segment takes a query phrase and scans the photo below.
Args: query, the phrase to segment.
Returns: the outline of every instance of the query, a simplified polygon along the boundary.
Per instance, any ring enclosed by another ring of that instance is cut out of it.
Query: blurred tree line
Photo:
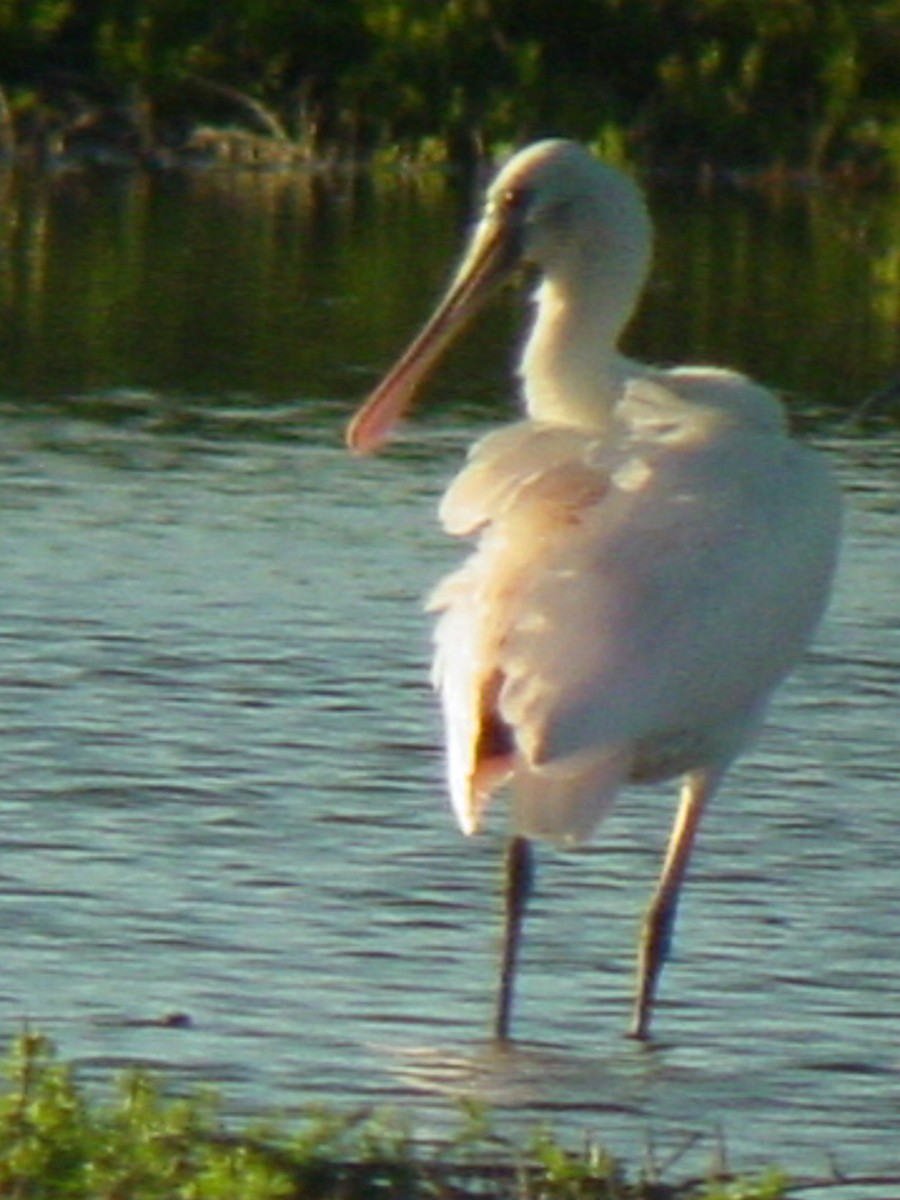
[[[900,166],[900,0],[0,0],[0,83],[5,98],[1,118],[6,147],[42,137],[72,138],[102,115],[140,148],[176,143],[199,124],[234,123],[311,155],[474,155],[540,134],[560,132],[596,143],[608,154],[659,164],[871,170]]]

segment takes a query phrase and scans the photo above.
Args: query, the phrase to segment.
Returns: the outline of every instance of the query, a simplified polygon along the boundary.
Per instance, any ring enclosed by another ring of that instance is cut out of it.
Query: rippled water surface
[[[428,630],[421,597],[460,553],[436,529],[436,498],[502,394],[508,312],[480,331],[446,378],[444,395],[465,402],[429,412],[384,459],[354,462],[341,449],[341,425],[355,398],[397,348],[441,279],[455,220],[447,198],[401,192],[354,210],[350,198],[245,197],[234,184],[137,190],[122,183],[26,194],[0,276],[6,308],[0,424],[0,748],[2,801],[0,1030],[10,1035],[28,1018],[88,1069],[145,1061],[179,1081],[219,1084],[232,1110],[296,1110],[311,1102],[386,1102],[414,1112],[423,1134],[445,1131],[462,1094],[491,1102],[499,1123],[585,1129],[623,1155],[640,1158],[651,1141],[663,1156],[701,1135],[686,1161],[707,1164],[721,1135],[736,1166],[778,1161],[795,1170],[896,1168],[900,1141],[900,878],[896,736],[900,662],[900,440],[889,432],[847,435],[836,422],[804,422],[834,462],[849,493],[846,547],[836,601],[815,649],[780,695],[760,744],[734,768],[703,829],[658,1014],[659,1043],[648,1050],[625,1040],[636,933],[674,811],[672,787],[632,790],[587,850],[544,854],[523,966],[516,1049],[500,1053],[487,1039],[494,983],[502,814],[481,839],[458,836],[444,801],[437,721],[427,682]],[[877,384],[892,362],[894,298],[861,247],[891,223],[884,215],[860,231],[839,212],[776,214],[739,199],[692,213],[678,275],[676,231],[666,233],[651,308],[638,332],[645,355],[733,358],[732,347],[752,343],[761,371],[828,408]],[[721,342],[692,279],[744,244],[771,255],[769,269],[808,276],[825,225],[838,245],[830,317],[818,293],[809,375],[802,375],[805,319],[775,277],[763,295],[741,274],[746,295],[723,315]],[[865,311],[846,311],[847,294],[871,299]],[[188,1014],[189,1028],[162,1027],[170,1013]],[[836,377],[842,328],[848,385]]]

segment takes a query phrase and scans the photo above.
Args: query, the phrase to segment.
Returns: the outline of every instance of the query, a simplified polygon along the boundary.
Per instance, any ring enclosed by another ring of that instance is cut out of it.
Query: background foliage
[[[403,153],[470,154],[546,132],[565,132],[646,161],[699,165],[875,168],[900,157],[900,0],[525,0],[0,0],[0,81],[10,98],[16,137],[35,136],[84,117],[89,106],[116,106],[147,141],[173,140],[196,120],[236,119],[237,95],[256,130],[303,145],[312,153],[366,154],[391,145]]]

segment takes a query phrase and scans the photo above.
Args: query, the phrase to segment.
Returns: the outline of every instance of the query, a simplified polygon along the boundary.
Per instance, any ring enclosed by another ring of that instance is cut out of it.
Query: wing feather
[[[831,478],[814,455],[769,426],[748,426],[731,413],[691,404],[655,384],[632,390],[617,437],[593,437],[581,430],[521,423],[483,440],[448,493],[441,514],[451,532],[480,531],[479,544],[466,564],[437,587],[429,607],[442,613],[436,632],[435,683],[441,689],[447,726],[450,788],[458,818],[467,833],[476,829],[493,786],[511,777],[516,825],[527,834],[561,840],[586,838],[626,778],[661,778],[696,766],[728,763],[772,690],[799,655],[824,604],[833,561],[838,504]]]

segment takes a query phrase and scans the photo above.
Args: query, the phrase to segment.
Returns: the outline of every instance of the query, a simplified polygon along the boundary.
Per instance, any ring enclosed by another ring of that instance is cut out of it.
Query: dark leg
[[[506,858],[505,914],[499,994],[494,1036],[500,1041],[508,1041],[516,970],[523,922],[534,879],[533,851],[530,843],[525,837],[515,836],[509,842]]]
[[[683,785],[677,817],[673,828],[660,878],[644,922],[638,956],[638,987],[630,1035],[641,1040],[647,1040],[659,978],[670,950],[680,888],[686,873],[695,837],[705,806],[715,791],[721,774],[703,771],[690,774]]]

